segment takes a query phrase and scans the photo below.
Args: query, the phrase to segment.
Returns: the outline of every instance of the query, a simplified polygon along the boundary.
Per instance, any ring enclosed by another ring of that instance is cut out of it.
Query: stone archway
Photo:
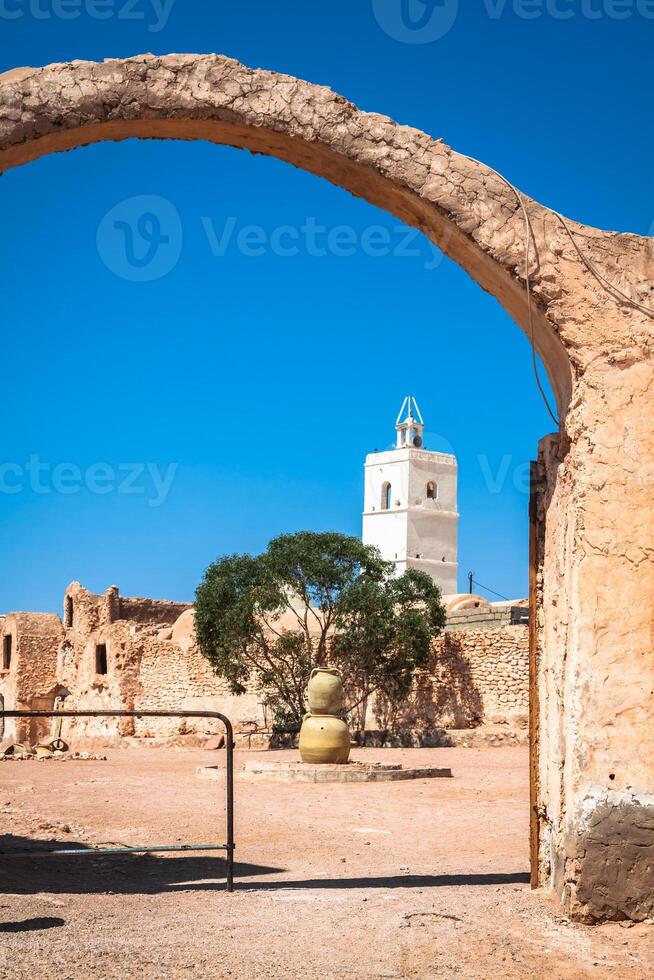
[[[590,920],[628,916],[638,919],[654,913],[654,659],[652,649],[654,566],[652,559],[654,448],[654,366],[651,310],[654,306],[654,252],[650,238],[605,232],[568,221],[569,233],[557,215],[531,199],[523,198],[531,228],[530,301],[525,278],[526,223],[515,191],[490,169],[450,150],[444,143],[380,115],[364,113],[331,90],[268,71],[252,70],[221,56],[174,55],[18,69],[0,76],[0,172],[49,153],[127,137],[201,139],[272,155],[324,177],[419,228],[500,302],[520,327],[530,334],[551,378],[560,417],[560,432],[541,441],[539,459],[541,482],[537,526],[538,864],[542,883],[548,882],[574,917]]]

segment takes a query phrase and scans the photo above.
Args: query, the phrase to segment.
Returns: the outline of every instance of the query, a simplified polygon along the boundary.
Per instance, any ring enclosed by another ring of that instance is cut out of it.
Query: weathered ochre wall
[[[12,636],[12,654],[10,670],[0,672],[0,693],[3,697],[5,709],[26,710],[49,709],[54,698],[57,685],[57,658],[63,635],[62,623],[56,615],[37,613],[12,613],[2,619],[0,643],[6,634]],[[38,719],[7,719],[3,739],[7,741],[25,741],[35,744],[48,735],[51,726],[47,721]]]
[[[190,604],[120,596],[117,586],[110,587],[102,596],[94,595],[77,583],[71,583],[64,599],[64,634],[58,661],[57,675],[60,686],[68,694],[67,707],[106,710],[113,708],[136,710],[143,690],[141,676],[143,658],[158,650],[162,637],[170,636],[173,626]],[[68,738],[85,739],[106,739],[137,734],[136,719],[91,718],[64,721]],[[97,644],[105,644],[107,653],[107,673],[97,673],[96,652]],[[72,620],[67,624],[66,615],[72,608]]]
[[[236,731],[263,729],[265,724],[259,696],[254,692],[238,697],[231,695],[227,684],[215,676],[211,667],[195,643],[192,610],[187,610],[172,628],[155,641],[145,644],[140,666],[140,693],[135,707],[146,709],[170,708],[173,704],[184,710],[205,710],[218,711],[230,718]],[[145,737],[199,733],[216,733],[222,731],[220,724],[207,719],[144,719],[137,721],[135,734]]]
[[[654,915],[654,566],[651,555],[654,536],[654,435],[654,368],[635,349],[591,365],[582,382],[584,395],[575,414],[574,442],[563,453],[556,439],[546,439],[541,446],[540,534],[538,584],[538,772],[541,881],[550,881],[574,917],[589,922],[628,917],[638,921]],[[611,360],[617,375],[609,382]]]

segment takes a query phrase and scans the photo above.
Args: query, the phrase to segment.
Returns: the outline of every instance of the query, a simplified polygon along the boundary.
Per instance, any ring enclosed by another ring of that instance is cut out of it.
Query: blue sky
[[[364,455],[391,444],[394,418],[405,393],[415,394],[423,411],[429,448],[453,450],[459,458],[460,588],[469,572],[504,596],[524,595],[527,588],[527,466],[541,437],[553,428],[533,382],[528,341],[497,303],[424,239],[407,235],[397,220],[325,182],[275,161],[212,145],[129,141],[50,157],[4,175],[0,183],[4,234],[0,238],[4,314],[0,518],[0,609],[58,610],[66,583],[75,578],[97,591],[117,582],[123,593],[189,599],[206,565],[221,553],[260,550],[278,533],[308,528],[360,533]],[[645,0],[487,0],[471,3],[437,0],[434,9],[410,0],[409,13],[439,37],[420,37],[401,18],[400,0],[333,0],[328,4],[254,0],[236,2],[113,0],[0,0],[1,69],[71,60],[174,52],[217,52],[333,87],[361,106],[415,126],[496,167],[533,197],[583,222],[620,231],[650,233],[654,214],[651,64],[654,4]],[[163,226],[145,225],[144,241],[174,225],[171,270],[150,282],[124,278],[119,241],[106,231],[117,214],[128,222],[145,197]],[[274,236],[283,225],[297,230],[297,254],[281,255]],[[321,247],[340,225],[354,247]],[[376,250],[361,246],[372,234],[386,244]]]

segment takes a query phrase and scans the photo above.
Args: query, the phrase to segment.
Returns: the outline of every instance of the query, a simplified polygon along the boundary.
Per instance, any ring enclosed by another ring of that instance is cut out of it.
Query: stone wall
[[[529,625],[529,610],[527,605],[508,603],[492,604],[481,601],[472,608],[448,612],[447,624],[446,628],[448,631],[464,629],[477,629],[486,630],[511,625]]]
[[[0,620],[0,633],[12,636],[12,662],[9,670],[0,672],[0,692],[8,709],[52,709],[56,697],[65,697],[68,710],[205,710],[222,712],[231,719],[243,745],[264,746],[270,726],[257,691],[252,690],[238,697],[231,694],[226,683],[214,675],[212,668],[195,643],[193,608],[188,604],[121,597],[116,585],[95,596],[78,583],[71,583],[64,596],[63,619],[55,615],[14,613]],[[435,644],[429,668],[420,675],[414,693],[392,724],[415,728],[473,728],[481,724],[524,716],[528,709],[528,628],[507,625],[510,609],[492,611],[488,603],[478,597],[455,598],[446,633]],[[125,737],[140,740],[173,739],[190,744],[222,730],[220,723],[209,719],[147,718],[64,719],[62,736],[69,742],[81,745],[120,743]],[[54,728],[53,720],[8,723],[4,740],[48,740]],[[375,727],[376,706],[371,703],[367,727]],[[480,628],[475,617],[486,616],[491,628]],[[382,717],[376,727],[385,727]]]
[[[418,675],[413,694],[392,722],[394,727],[427,731],[442,728],[464,729],[501,722],[524,724],[529,712],[529,649],[528,628],[524,625],[494,627],[489,629],[449,629],[435,642],[429,666]],[[383,705],[373,704],[372,713],[379,727],[386,727],[390,720],[384,713]]]
[[[446,670],[440,673],[441,681],[445,687],[454,687],[459,665],[468,665],[469,675],[463,670],[464,676],[469,676],[471,688],[478,696],[481,703],[481,720],[492,722],[495,716],[503,718],[516,715],[527,716],[529,708],[529,645],[528,628],[524,625],[506,625],[499,628],[469,629],[446,632],[438,643],[440,663],[446,665]]]
[[[126,597],[120,596],[115,618],[151,625],[157,624],[166,625],[173,625],[185,610],[189,609],[189,604],[164,600],[158,600]]]
[[[499,722],[522,723],[527,718],[529,707],[528,672],[528,629],[523,625],[449,631],[436,641],[429,668],[419,676],[414,694],[395,723],[401,727],[429,729],[440,728],[470,728]],[[144,643],[139,669],[139,694],[134,703],[135,709],[161,709],[176,705],[183,710],[218,710],[232,719],[236,731],[244,735],[259,734],[269,731],[269,720],[264,715],[260,694],[253,690],[239,696],[232,695],[225,682],[215,677],[210,666],[195,644],[191,631],[184,637],[156,638]],[[210,721],[191,719],[185,721],[144,718],[136,722],[134,734],[145,738],[210,733],[220,730],[220,726]],[[379,727],[373,700],[368,716],[367,728]]]

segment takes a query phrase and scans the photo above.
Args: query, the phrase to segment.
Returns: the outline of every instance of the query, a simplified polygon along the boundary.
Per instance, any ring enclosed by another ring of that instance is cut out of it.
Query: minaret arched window
[[[437,486],[432,480],[427,483],[426,493],[427,499],[437,499]]]
[[[391,486],[390,482],[385,482],[382,487],[381,510],[389,510],[391,507]]]

